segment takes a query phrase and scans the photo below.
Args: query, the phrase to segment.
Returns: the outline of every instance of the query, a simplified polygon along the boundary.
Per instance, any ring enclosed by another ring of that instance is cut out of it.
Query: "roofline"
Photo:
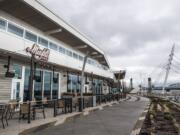
[[[40,12],[42,14],[43,14],[50,19],[59,25],[67,30],[75,36],[84,42],[89,46],[91,47],[104,56],[106,62],[108,67],[110,68],[110,65],[106,57],[104,52],[94,43],[87,38],[88,37],[83,34],[72,25],[68,23],[52,11],[47,7],[40,2],[41,1],[35,0],[21,0],[23,1],[27,4],[29,5]]]

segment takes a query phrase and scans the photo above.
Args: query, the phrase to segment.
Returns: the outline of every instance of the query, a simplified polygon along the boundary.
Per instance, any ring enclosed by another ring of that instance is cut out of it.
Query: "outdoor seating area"
[[[61,99],[47,100],[47,98],[43,98],[43,100],[37,100],[33,99],[31,102],[27,101],[22,103],[14,100],[10,100],[9,102],[5,103],[0,103],[0,115],[2,126],[2,128],[6,128],[8,125],[11,126],[11,121],[17,120],[17,124],[19,122],[25,122],[30,123],[36,120],[41,119],[45,119],[51,117],[57,117],[58,115],[80,111],[81,107],[81,97],[79,96],[72,97],[70,96],[63,96]],[[123,97],[119,96],[122,94],[108,94],[106,95],[98,95],[94,96],[95,98],[96,96],[96,103],[94,104],[94,103],[93,96],[87,96],[83,96],[83,108],[94,107],[94,105],[118,100],[119,100]]]

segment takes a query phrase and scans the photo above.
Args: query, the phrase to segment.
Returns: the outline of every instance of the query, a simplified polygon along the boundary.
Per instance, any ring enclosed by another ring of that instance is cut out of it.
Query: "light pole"
[[[80,98],[81,106],[79,111],[81,111],[82,113],[83,109],[83,94],[85,81],[84,80],[84,72],[86,63],[88,56],[88,52],[84,58],[82,70],[81,75],[81,91]]]

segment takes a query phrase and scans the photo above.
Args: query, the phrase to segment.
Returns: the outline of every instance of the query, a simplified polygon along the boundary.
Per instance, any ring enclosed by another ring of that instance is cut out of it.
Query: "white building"
[[[84,57],[87,53],[90,54],[88,58],[85,70],[86,81],[85,92],[104,93],[108,93],[110,87],[108,84],[108,80],[113,78],[113,73],[111,72],[109,64],[103,51],[100,49],[84,35],[67,23],[36,0],[0,0],[0,100],[18,99],[22,101],[28,100],[29,96],[29,80],[31,57],[30,53],[26,52],[27,47],[31,48],[34,44],[38,45],[41,49],[48,48],[50,52],[47,62],[43,67],[37,59],[36,61],[34,73],[32,97],[37,99],[41,99],[46,96],[48,99],[61,98],[61,94],[65,92],[79,92],[80,88],[80,78]],[[16,76],[10,77],[13,70]],[[10,64],[8,64],[8,56],[9,60]],[[8,72],[8,66],[10,69]]]

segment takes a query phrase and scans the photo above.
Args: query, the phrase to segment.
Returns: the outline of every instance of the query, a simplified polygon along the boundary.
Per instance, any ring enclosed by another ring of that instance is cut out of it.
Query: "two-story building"
[[[113,74],[110,68],[110,66],[103,51],[99,48],[84,35],[71,25],[70,25],[61,18],[52,12],[46,7],[36,0],[0,0],[0,100],[20,99],[20,101],[27,100],[29,96],[29,82],[31,59],[31,55],[27,49],[29,46],[29,50],[34,45],[36,45],[34,50],[38,58],[39,57],[44,58],[48,61],[42,64],[36,59],[33,72],[34,73],[32,89],[32,96],[37,99],[41,99],[44,97],[51,99],[61,98],[61,93],[67,92],[76,93],[80,91],[80,80],[84,57],[89,54],[85,68],[85,89],[84,93],[108,93],[110,89],[108,81],[109,79],[113,79]],[[49,53],[44,53],[46,49]]]

